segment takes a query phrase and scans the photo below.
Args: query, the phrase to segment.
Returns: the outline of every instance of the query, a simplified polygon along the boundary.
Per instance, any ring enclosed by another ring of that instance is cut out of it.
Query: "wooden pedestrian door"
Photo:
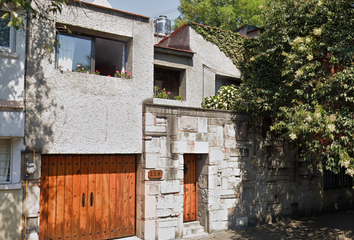
[[[196,155],[189,154],[185,154],[184,157],[184,197],[183,216],[184,222],[192,221],[196,221],[197,219],[198,208],[197,203],[197,198],[198,200],[197,194],[198,190],[197,173],[197,160]]]
[[[58,239],[108,239],[135,235],[135,169],[136,159],[135,155],[42,155],[41,170],[40,219],[40,226],[39,239],[51,240]]]

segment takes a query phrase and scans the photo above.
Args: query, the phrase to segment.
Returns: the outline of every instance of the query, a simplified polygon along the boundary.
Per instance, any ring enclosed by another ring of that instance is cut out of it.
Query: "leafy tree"
[[[24,27],[24,19],[37,18],[46,19],[50,19],[50,14],[54,13],[61,12],[63,5],[67,4],[68,0],[54,0],[50,1],[34,0],[0,0],[0,9],[4,7],[10,12],[5,14],[0,18],[5,19],[10,18],[8,25],[9,27],[13,26],[17,30],[22,27]]]
[[[178,8],[182,15],[175,20],[175,28],[177,28],[189,21],[197,22],[198,23],[233,31],[246,24],[260,26],[261,24],[260,10],[265,3],[265,0],[180,0],[180,5]]]
[[[272,119],[271,131],[291,141],[299,154],[299,160],[309,162],[311,166],[321,171],[327,169],[337,173],[341,167],[345,167],[347,174],[354,176],[354,34],[352,30],[354,26],[354,9],[352,0],[302,0],[270,0],[268,6],[263,10],[265,27],[258,40],[250,39],[244,42],[245,49],[243,66],[244,80],[239,89],[234,92],[234,101],[230,105],[234,111],[247,111],[255,120],[259,117]]]

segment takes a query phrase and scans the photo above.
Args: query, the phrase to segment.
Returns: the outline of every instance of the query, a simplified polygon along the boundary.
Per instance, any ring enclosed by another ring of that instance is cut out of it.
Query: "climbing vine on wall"
[[[246,38],[236,33],[235,33],[217,28],[207,26],[199,24],[192,22],[187,23],[199,34],[205,38],[208,41],[215,44],[226,56],[230,58],[237,67],[241,67],[241,65],[244,61],[244,50],[243,43]]]

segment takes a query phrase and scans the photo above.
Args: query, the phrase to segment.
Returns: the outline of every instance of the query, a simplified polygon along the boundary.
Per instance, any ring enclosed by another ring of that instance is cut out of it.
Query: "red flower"
[[[111,75],[108,75],[108,77],[111,77]]]
[[[171,93],[172,92],[168,92],[169,96]]]

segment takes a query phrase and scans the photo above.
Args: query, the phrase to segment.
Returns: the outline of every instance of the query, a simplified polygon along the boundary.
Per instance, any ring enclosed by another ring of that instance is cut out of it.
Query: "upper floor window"
[[[155,97],[159,98],[174,99],[181,100],[185,100],[185,70],[174,69],[156,66],[154,68],[154,84],[155,90],[154,88],[155,94],[154,92]]]
[[[0,183],[6,183],[10,182],[10,176],[11,158],[11,140],[5,139],[0,139]]]
[[[10,18],[2,19],[1,17],[8,12],[1,10],[0,11],[0,50],[11,50],[13,47],[14,30],[12,27],[8,27],[8,24],[10,20]]]
[[[100,72],[100,75],[113,76],[118,71],[125,71],[125,43],[123,42],[97,37],[77,35],[70,35],[58,34],[57,37],[58,41],[57,52],[57,66],[65,71],[74,71],[80,68],[88,72],[95,71]]]
[[[240,80],[238,79],[217,75],[216,74],[215,81],[215,95],[217,95],[218,90],[223,86],[227,86],[232,85],[232,84],[237,86],[240,85]]]

